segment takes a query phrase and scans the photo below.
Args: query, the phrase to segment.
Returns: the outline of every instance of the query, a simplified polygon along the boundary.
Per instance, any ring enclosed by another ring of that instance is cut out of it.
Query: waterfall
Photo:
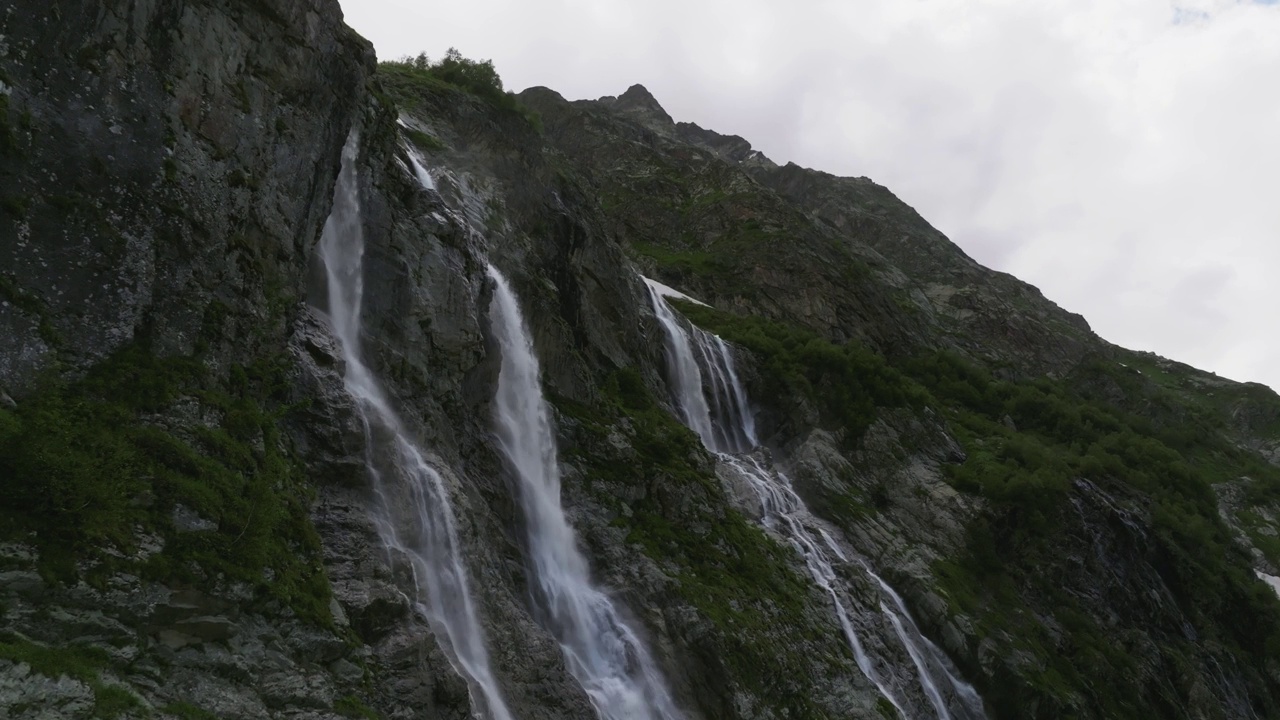
[[[551,415],[540,386],[538,362],[516,298],[506,279],[491,264],[487,271],[495,286],[490,312],[492,329],[502,354],[494,411],[495,429],[499,447],[513,477],[526,524],[529,561],[544,623],[560,642],[569,670],[587,693],[598,714],[606,720],[673,720],[680,716],[651,657],[636,633],[625,623],[608,596],[591,584],[587,562],[576,546],[576,538],[560,504],[560,477]]]
[[[645,278],[652,305],[669,341],[665,345],[669,381],[680,400],[678,407],[687,426],[699,435],[706,447],[716,452],[744,452],[756,447],[754,418],[748,406],[745,391],[737,378],[729,348],[722,339],[709,333],[686,333],[680,320],[664,299],[664,295],[669,289]],[[701,367],[708,367],[711,383],[705,388]]]
[[[474,708],[489,720],[513,720],[494,677],[462,560],[449,494],[439,473],[431,467],[390,403],[389,399],[361,354],[361,308],[363,297],[363,263],[364,245],[356,166],[359,144],[354,130],[343,149],[341,168],[335,188],[333,205],[319,245],[328,280],[328,315],[346,364],[345,386],[359,408],[366,440],[366,466],[375,496],[374,523],[384,545],[393,556],[407,561],[415,587],[414,608],[427,620],[455,669],[468,681]]]
[[[420,156],[413,149],[409,149],[408,154],[410,165],[416,179],[423,188],[430,190],[435,190],[436,186],[434,181],[424,166]]]
[[[738,378],[730,351],[723,339],[694,327],[675,313],[665,299],[673,291],[645,277],[654,312],[666,336],[665,350],[669,382],[677,407],[687,425],[698,434],[707,448],[750,486],[761,506],[761,522],[787,541],[802,558],[815,584],[831,598],[840,626],[859,669],[904,718],[912,717],[899,697],[879,673],[854,628],[847,605],[838,589],[834,562],[849,564],[849,559],[815,517],[811,515],[785,475],[750,452],[758,443],[746,392]],[[889,602],[880,602],[878,609],[891,626],[916,671],[922,691],[939,720],[977,720],[986,717],[980,696],[963,680],[945,654],[921,633],[898,594],[860,559],[854,563],[874,582]]]
[[[924,691],[940,718],[958,716],[963,719],[985,717],[982,700],[974,688],[959,678],[958,671],[942,651],[931,641],[920,632],[898,593],[866,565],[862,564],[864,570],[891,600],[895,607],[891,608],[881,603],[881,611],[889,617],[900,640],[904,645],[916,668]],[[957,697],[960,707],[953,716],[944,697],[945,687],[950,687]],[[937,678],[939,674],[946,682],[946,686],[939,687]]]
[[[884,681],[868,656],[850,619],[848,610],[836,586],[837,574],[828,556],[803,520],[811,520],[798,496],[794,492],[785,476],[773,472],[754,457],[747,455],[737,456],[726,453],[717,453],[720,461],[736,471],[748,482],[761,505],[763,523],[786,539],[804,560],[811,577],[819,588],[828,594],[832,601],[843,633],[861,672],[898,711],[902,717],[908,716],[900,701]],[[827,548],[836,548],[835,542],[822,530],[820,536]]]

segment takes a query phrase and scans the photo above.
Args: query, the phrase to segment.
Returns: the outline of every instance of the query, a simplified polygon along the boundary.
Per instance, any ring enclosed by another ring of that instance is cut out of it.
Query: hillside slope
[[[979,265],[880,185],[771,162],[743,140],[674,121],[640,85],[617,97],[571,103],[543,87],[508,95],[490,66],[463,59],[377,64],[332,0],[165,1],[28,5],[0,15],[0,325],[10,342],[0,344],[0,715],[16,718],[612,718],[571,647],[617,653],[623,687],[642,669],[668,700],[641,699],[626,717],[749,718],[1259,718],[1280,716],[1280,601],[1254,571],[1280,575],[1280,404],[1274,393],[1108,344],[1029,285]],[[524,390],[550,402],[541,454],[596,599],[625,630],[625,651],[565,634],[575,604],[549,592],[538,527],[499,426],[497,390],[511,351],[494,300],[508,290],[493,278],[506,277],[541,375]],[[651,294],[646,275],[708,304]],[[742,436],[736,445],[708,441],[706,425]],[[676,353],[681,337],[702,349],[697,356]],[[730,394],[738,411],[710,413]]]

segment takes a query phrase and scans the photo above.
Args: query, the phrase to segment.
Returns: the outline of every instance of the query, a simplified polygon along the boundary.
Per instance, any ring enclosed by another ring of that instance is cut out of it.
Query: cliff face
[[[321,707],[361,686],[364,660],[347,641],[350,631],[340,606],[330,603],[307,507],[310,484],[284,446],[274,417],[285,400],[290,336],[301,337],[308,317],[300,311],[311,247],[328,210],[341,144],[360,107],[372,65],[372,49],[342,24],[336,4],[301,0],[232,5],[216,2],[18,3],[0,14],[0,165],[3,353],[0,384],[21,403],[5,410],[4,629],[4,715],[62,717],[140,713],[150,707],[245,717]],[[374,549],[359,546],[349,558],[373,558]]]
[[[11,392],[29,389],[40,371],[60,362],[84,368],[147,332],[165,352],[189,352],[200,339],[206,310],[216,302],[236,325],[225,329],[244,336],[250,326],[279,337],[283,324],[263,311],[267,305],[286,306],[300,296],[309,244],[325,215],[340,146],[371,68],[372,50],[341,23],[339,10],[328,2],[263,2],[233,8],[221,3],[124,2],[10,6],[3,15],[4,151],[5,240],[6,304],[0,323],[25,353],[6,356],[0,380]]]
[[[714,718],[981,716],[962,696],[973,682],[990,717],[1268,717],[1280,711],[1280,605],[1252,569],[1277,574],[1278,400],[1274,394],[1108,345],[1030,286],[979,266],[881,186],[771,162],[743,140],[673,121],[645,89],[574,104],[543,88],[512,97],[440,67],[381,66],[328,0],[259,2],[85,3],[5,11],[0,48],[0,327],[10,339],[0,352],[0,713],[12,717],[496,717],[595,718],[601,701],[585,689],[540,582],[514,472],[493,434],[500,359],[488,263],[512,280],[540,366],[558,451],[561,502],[591,572],[647,652],[682,716]],[[669,336],[639,271],[711,304],[675,306],[723,339],[763,449],[717,456],[688,428]],[[486,652],[479,671],[434,608],[460,583],[427,580],[413,543],[446,517],[455,529],[460,567]],[[376,422],[351,386],[351,339],[335,333],[334,264],[318,243],[360,237],[357,349],[399,423]],[[383,456],[403,442],[421,451],[448,502],[414,502],[412,469]],[[751,488],[750,477],[795,488],[787,526]],[[824,538],[823,563],[797,538]],[[745,461],[774,474],[742,475]]]

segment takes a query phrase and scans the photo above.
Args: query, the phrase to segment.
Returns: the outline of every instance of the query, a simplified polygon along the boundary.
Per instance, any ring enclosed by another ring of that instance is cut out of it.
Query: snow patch
[[[650,278],[644,276],[640,276],[643,281],[661,296],[689,301],[704,306],[710,307],[708,304]]]

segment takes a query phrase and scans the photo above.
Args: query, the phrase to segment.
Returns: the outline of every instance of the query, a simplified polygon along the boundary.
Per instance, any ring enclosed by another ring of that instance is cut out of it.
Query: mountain
[[[331,0],[26,3],[0,16],[0,307],[0,523],[0,713],[7,717],[340,718],[1260,718],[1280,716],[1280,600],[1264,579],[1280,575],[1280,399],[1273,392],[1107,343],[1028,284],[980,265],[879,184],[772,162],[743,139],[678,122],[639,84],[614,97],[571,102],[544,87],[506,94],[492,65],[460,57],[379,64]]]

